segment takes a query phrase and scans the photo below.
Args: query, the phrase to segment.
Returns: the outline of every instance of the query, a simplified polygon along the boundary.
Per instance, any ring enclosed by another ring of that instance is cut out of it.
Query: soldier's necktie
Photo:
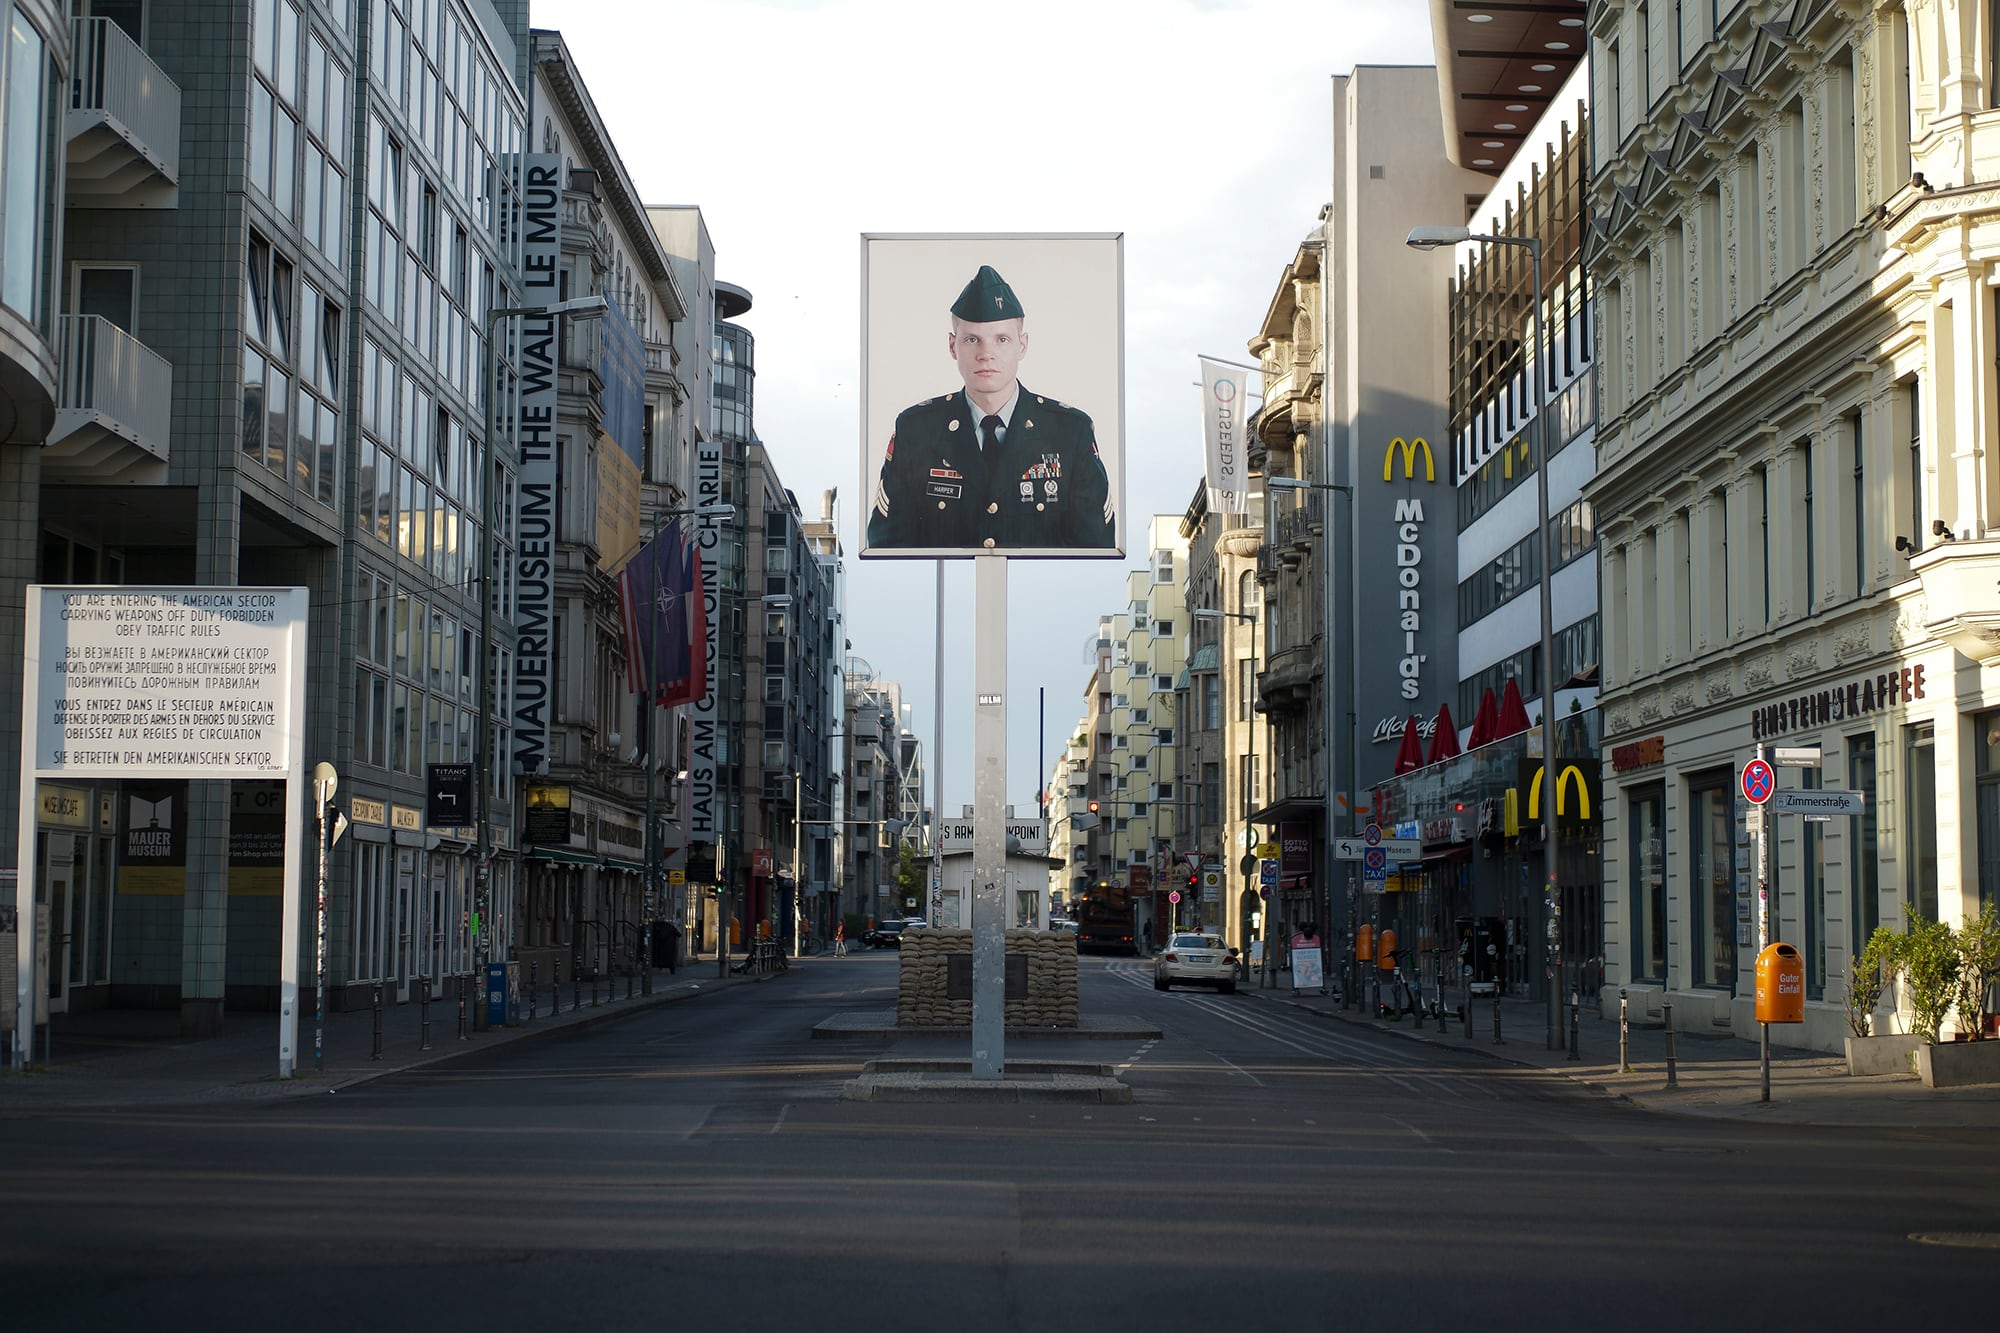
[[[999,444],[998,432],[1003,423],[1001,418],[996,414],[988,414],[981,420],[981,442],[982,452],[997,451]]]

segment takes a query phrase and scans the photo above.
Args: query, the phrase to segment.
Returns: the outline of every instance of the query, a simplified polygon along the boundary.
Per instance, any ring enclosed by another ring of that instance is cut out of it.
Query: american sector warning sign
[[[303,652],[307,602],[305,589],[238,587],[141,588],[135,587],[55,588],[30,588],[31,625],[39,621],[37,696],[26,703],[34,710],[33,768],[38,776],[228,778],[285,776],[293,766],[298,719],[293,701],[295,682],[305,667]]]

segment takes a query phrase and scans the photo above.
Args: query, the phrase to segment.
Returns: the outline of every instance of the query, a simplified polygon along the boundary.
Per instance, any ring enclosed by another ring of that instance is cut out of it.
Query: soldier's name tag
[[[926,494],[931,497],[955,500],[961,498],[963,488],[961,484],[934,480],[927,483],[926,488]]]

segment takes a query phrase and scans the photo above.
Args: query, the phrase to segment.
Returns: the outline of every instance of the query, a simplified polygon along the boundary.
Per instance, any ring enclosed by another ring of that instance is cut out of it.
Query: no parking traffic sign
[[[1741,789],[1746,799],[1753,804],[1761,806],[1769,800],[1775,788],[1775,775],[1772,766],[1762,758],[1753,758],[1745,764],[1741,776]]]

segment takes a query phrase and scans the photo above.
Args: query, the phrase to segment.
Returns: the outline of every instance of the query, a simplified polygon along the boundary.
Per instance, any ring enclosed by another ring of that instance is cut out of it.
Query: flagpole
[[[646,867],[641,910],[642,993],[652,994],[652,930],[658,902],[661,853],[657,809],[657,717],[661,696],[659,631],[662,617],[656,604],[660,589],[657,545],[667,520],[685,516],[727,518],[734,516],[734,506],[721,504],[662,509],[654,512],[652,534],[632,560],[650,574],[649,598],[655,603],[647,609],[646,645],[649,651],[642,651],[639,643],[628,644],[628,652],[638,657],[636,702],[643,711],[642,731],[645,741],[645,827]],[[627,604],[637,602],[631,593],[631,571],[629,567],[621,578]],[[637,629],[638,606],[628,605],[628,634]],[[687,535],[687,561],[698,560],[692,530]],[[690,683],[694,669],[693,635],[689,633]],[[691,611],[683,607],[684,616],[702,613],[698,605]],[[720,952],[726,963],[726,949]]]

